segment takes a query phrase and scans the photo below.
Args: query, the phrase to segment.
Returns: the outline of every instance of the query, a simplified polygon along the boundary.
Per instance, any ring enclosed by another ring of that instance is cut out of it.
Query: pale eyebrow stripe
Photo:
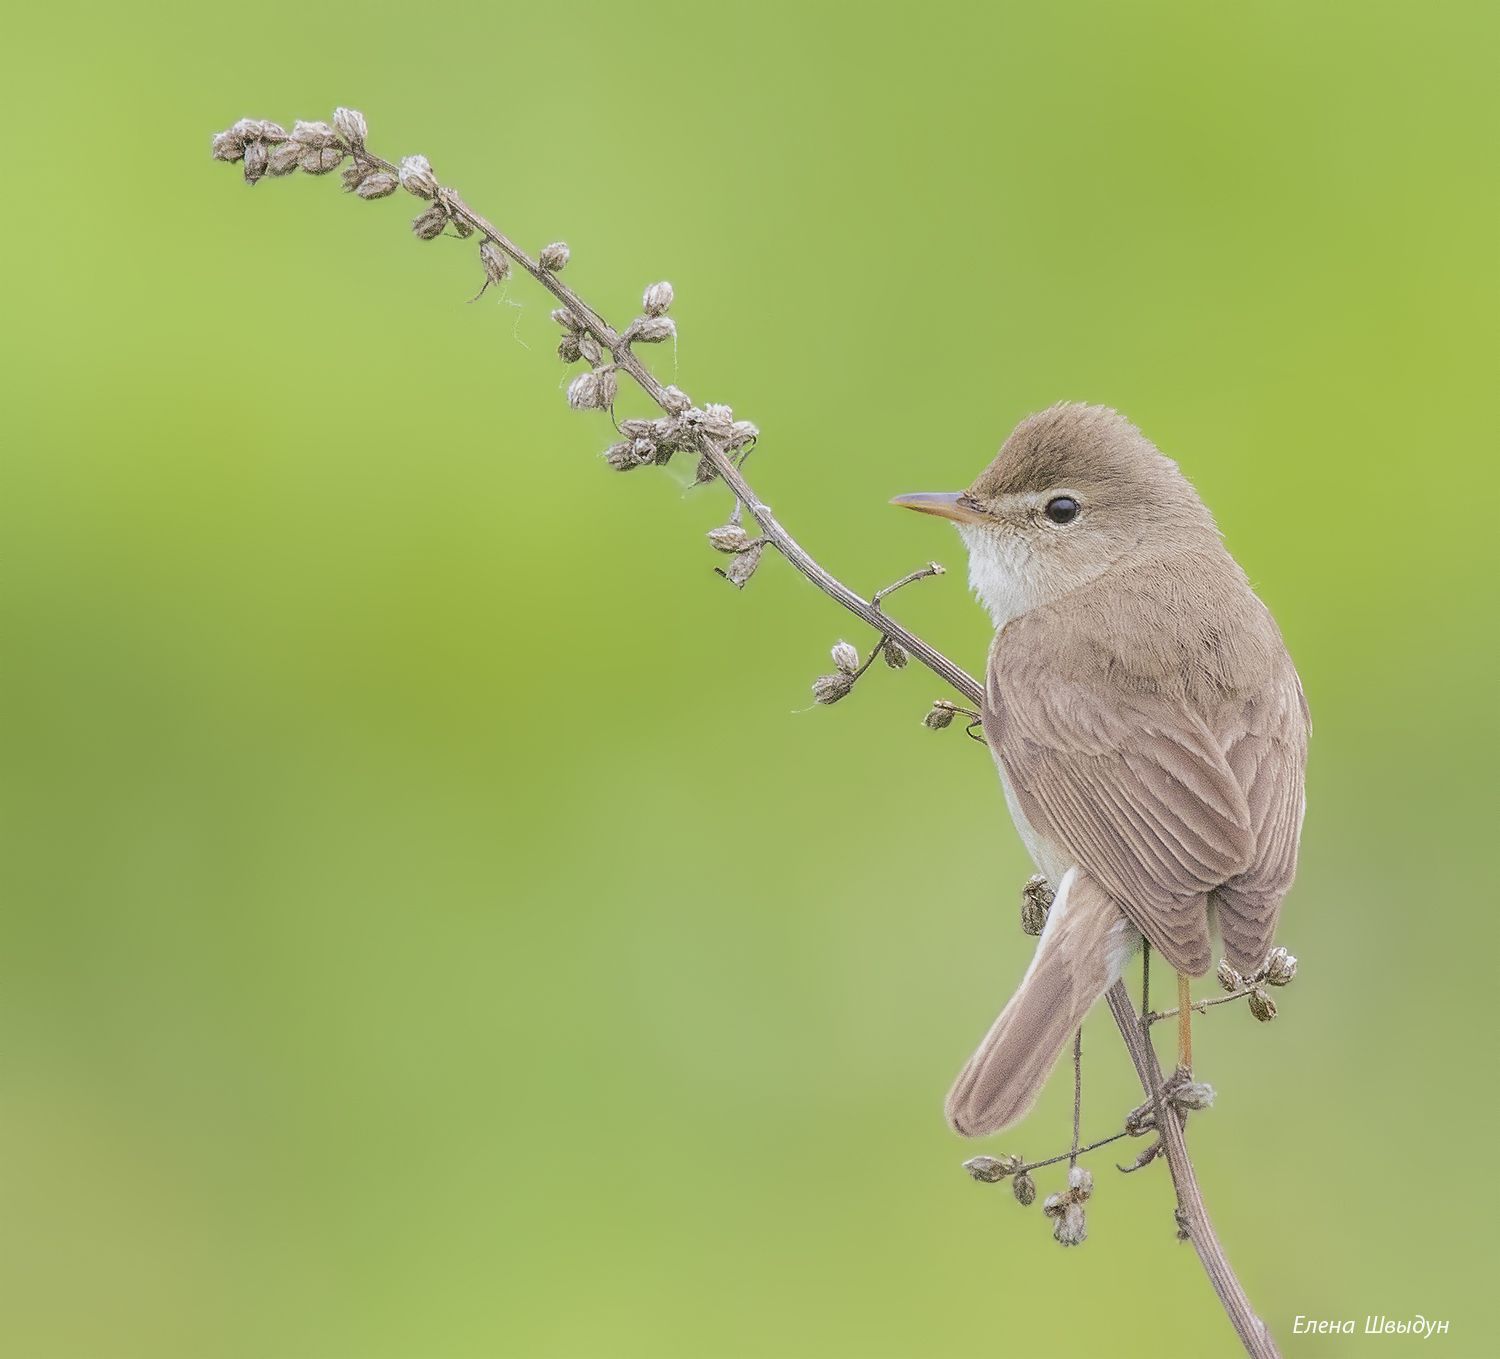
[[[1059,495],[1070,495],[1082,502],[1082,496],[1064,484],[1041,491],[1033,492],[1008,492],[996,499],[995,503],[1001,510],[1033,509],[1042,507],[1049,500]]]

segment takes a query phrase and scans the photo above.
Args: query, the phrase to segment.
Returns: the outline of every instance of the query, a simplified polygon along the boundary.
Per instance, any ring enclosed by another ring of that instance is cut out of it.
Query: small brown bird
[[[948,1094],[947,1119],[962,1135],[983,1136],[1013,1124],[1030,1109],[1070,1035],[1144,938],[1179,972],[1179,994],[1211,965],[1210,926],[1216,923],[1229,964],[1247,974],[1259,969],[1272,943],[1281,903],[1293,880],[1303,813],[1308,714],[1299,679],[1273,619],[1223,545],[1209,510],[1177,467],[1117,411],[1063,403],[1021,421],[983,474],[964,492],[902,496],[893,502],[954,521],[969,550],[971,584],[998,629],[988,663],[983,725],[1017,830],[1056,895],[1025,977]],[[1190,1030],[1183,1010],[1180,1061],[1191,1066]]]

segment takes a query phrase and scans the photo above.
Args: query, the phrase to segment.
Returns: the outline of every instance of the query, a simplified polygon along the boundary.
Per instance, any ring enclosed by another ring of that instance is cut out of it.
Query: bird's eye
[[[1059,496],[1050,500],[1045,507],[1045,513],[1052,522],[1059,524],[1067,524],[1076,518],[1080,509],[1079,501],[1069,496]]]

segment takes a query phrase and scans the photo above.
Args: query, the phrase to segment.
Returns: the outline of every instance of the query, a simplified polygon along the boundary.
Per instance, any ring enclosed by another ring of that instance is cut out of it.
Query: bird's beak
[[[983,517],[978,511],[965,501],[961,493],[916,493],[894,497],[890,503],[928,514],[936,515],[958,522],[978,523],[983,522]]]

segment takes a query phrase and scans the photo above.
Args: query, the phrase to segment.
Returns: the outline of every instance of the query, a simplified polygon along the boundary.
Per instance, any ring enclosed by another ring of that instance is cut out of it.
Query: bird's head
[[[1168,552],[1205,534],[1215,539],[1213,520],[1185,476],[1136,427],[1113,409],[1066,402],[1025,418],[1010,435],[992,462],[965,491],[897,496],[892,503],[954,521],[970,553],[970,583],[998,626],[1089,582],[1126,558]]]

